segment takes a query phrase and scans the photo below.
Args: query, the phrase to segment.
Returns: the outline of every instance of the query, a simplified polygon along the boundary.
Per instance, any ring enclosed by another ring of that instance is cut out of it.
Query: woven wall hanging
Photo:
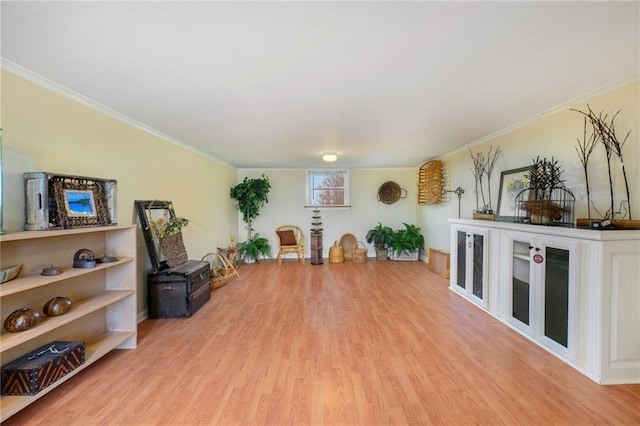
[[[418,205],[425,205],[438,204],[442,202],[442,162],[438,160],[433,160],[423,164],[419,169],[418,182]]]
[[[380,186],[378,190],[378,201],[382,202],[386,204],[392,204],[396,202],[401,198],[406,198],[407,194],[406,190],[401,188],[396,182],[392,181],[387,181]]]

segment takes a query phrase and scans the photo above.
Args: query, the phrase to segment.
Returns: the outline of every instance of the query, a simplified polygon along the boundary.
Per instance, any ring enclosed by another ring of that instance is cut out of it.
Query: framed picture
[[[107,226],[117,224],[115,217],[116,180],[112,180],[64,175],[57,175],[38,172],[36,173],[25,173],[25,229],[30,230],[61,228],[67,229],[80,227]]]
[[[173,209],[171,201],[147,200],[136,200],[135,204],[142,231],[154,272],[169,268],[165,255],[162,251],[160,245],[160,240],[157,234],[153,229],[153,224],[158,223],[171,217],[175,217],[175,213]]]
[[[82,190],[64,189],[63,194],[64,203],[66,210],[67,216],[71,218],[74,217],[97,217],[95,202],[93,191],[87,190]]]
[[[514,222],[517,220],[516,213],[516,208],[515,201],[516,197],[520,192],[528,187],[530,166],[507,170],[501,173],[499,193],[496,220],[499,221],[509,221]]]

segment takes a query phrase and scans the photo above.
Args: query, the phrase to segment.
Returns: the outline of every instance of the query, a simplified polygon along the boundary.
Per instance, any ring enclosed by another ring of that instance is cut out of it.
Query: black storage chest
[[[150,318],[177,318],[190,317],[210,299],[210,266],[208,262],[189,260],[188,262],[180,266],[155,272],[148,275],[148,310]]]

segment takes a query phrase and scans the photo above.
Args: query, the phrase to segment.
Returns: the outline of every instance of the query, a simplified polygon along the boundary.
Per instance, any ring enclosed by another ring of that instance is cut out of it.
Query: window
[[[319,206],[342,207],[349,206],[349,172],[346,170],[309,170],[307,173],[307,199],[306,201],[308,206]]]

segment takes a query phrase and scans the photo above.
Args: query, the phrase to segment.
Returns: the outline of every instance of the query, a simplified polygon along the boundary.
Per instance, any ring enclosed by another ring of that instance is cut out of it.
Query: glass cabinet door
[[[484,236],[479,234],[473,234],[473,265],[472,290],[473,294],[480,299],[483,299],[484,270]]]
[[[512,265],[512,298],[511,302],[512,308],[511,316],[526,325],[530,325],[530,305],[531,283],[530,246],[529,242],[513,241],[512,254],[513,252]]]
[[[457,267],[456,280],[457,285],[464,290],[466,287],[466,263],[467,259],[466,255],[467,251],[467,236],[466,231],[457,231],[457,256],[456,263]]]
[[[568,345],[569,292],[569,264],[570,254],[569,250],[551,247],[546,247],[546,256],[544,272],[544,335],[565,347]]]
[[[488,309],[489,304],[487,299],[490,292],[488,285],[490,271],[489,260],[490,232],[486,229],[478,227],[465,227],[453,227],[450,240],[454,255],[451,266],[450,288],[484,309]]]

